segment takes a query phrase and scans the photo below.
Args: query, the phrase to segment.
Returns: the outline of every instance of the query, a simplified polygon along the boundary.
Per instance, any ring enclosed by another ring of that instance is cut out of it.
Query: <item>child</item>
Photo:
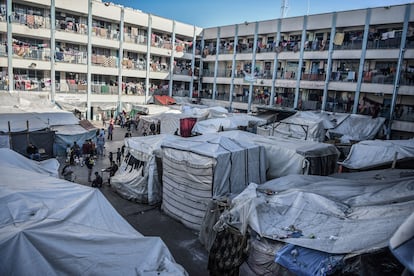
[[[113,152],[109,152],[109,159],[111,165],[113,161]]]
[[[116,161],[119,165],[121,162],[121,154],[122,156],[121,150],[119,147],[117,150],[116,157]]]

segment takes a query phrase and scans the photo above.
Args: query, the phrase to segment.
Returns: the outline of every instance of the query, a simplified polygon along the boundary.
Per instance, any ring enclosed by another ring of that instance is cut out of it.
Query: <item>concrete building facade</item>
[[[22,1],[0,0],[0,90],[8,93],[43,95],[56,103],[78,109],[91,119],[97,119],[102,113],[113,114],[122,109],[129,109],[132,105],[145,103],[155,94],[165,94],[177,97],[186,97],[207,103],[212,101],[233,110],[252,112],[262,106],[281,108],[356,113],[384,116],[389,119],[389,126],[395,131],[414,132],[414,4],[399,5],[235,24],[204,29],[108,2],[74,0],[26,0]]]

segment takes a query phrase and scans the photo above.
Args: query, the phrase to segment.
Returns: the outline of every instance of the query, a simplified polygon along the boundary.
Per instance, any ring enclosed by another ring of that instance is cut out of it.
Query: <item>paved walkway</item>
[[[152,206],[131,202],[120,197],[112,188],[107,185],[107,175],[105,172],[103,187],[99,189],[118,212],[139,232],[145,236],[159,236],[168,247],[177,262],[185,268],[190,275],[195,275],[199,276],[208,275],[207,265],[208,259],[208,254],[198,239],[198,233],[185,227],[184,225],[161,212],[160,206]],[[101,169],[109,167],[110,162],[107,154],[111,151],[115,153],[118,147],[123,147],[126,129],[119,126],[115,126],[113,134],[113,141],[106,140],[105,149],[105,156],[97,158],[95,164],[93,171],[101,172]],[[92,186],[87,177],[87,167],[78,165],[74,167],[76,178],[75,182],[82,185]],[[102,122],[92,121],[94,125],[100,128],[102,127]],[[58,158],[61,164],[65,162],[64,158]],[[132,131],[132,137],[137,136],[136,132]],[[117,157],[114,153],[114,161]],[[95,177],[92,172],[92,179]]]

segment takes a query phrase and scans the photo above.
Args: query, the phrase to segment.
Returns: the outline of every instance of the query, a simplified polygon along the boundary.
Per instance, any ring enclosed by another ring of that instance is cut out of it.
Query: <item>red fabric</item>
[[[155,95],[154,97],[157,103],[161,104],[162,105],[166,105],[175,104],[176,102],[173,98],[165,95]]]
[[[197,120],[196,118],[183,118],[185,119],[180,119],[180,133],[182,137],[190,137],[191,135],[192,130]]]

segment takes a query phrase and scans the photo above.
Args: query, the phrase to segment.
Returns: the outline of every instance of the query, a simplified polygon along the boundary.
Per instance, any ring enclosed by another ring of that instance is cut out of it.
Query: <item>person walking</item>
[[[113,137],[114,124],[110,124],[108,128],[108,135],[107,139],[112,141]]]
[[[85,164],[88,170],[88,182],[89,182],[93,181],[91,180],[92,172],[95,162],[92,156],[88,156],[86,159]]]
[[[104,154],[105,138],[105,137],[104,133],[101,132],[97,138],[97,143],[96,141],[97,148],[97,152],[98,156],[103,156]],[[109,138],[109,133],[108,136]]]
[[[120,148],[117,148],[116,157],[116,161],[119,166],[121,163],[121,159],[122,153]]]

